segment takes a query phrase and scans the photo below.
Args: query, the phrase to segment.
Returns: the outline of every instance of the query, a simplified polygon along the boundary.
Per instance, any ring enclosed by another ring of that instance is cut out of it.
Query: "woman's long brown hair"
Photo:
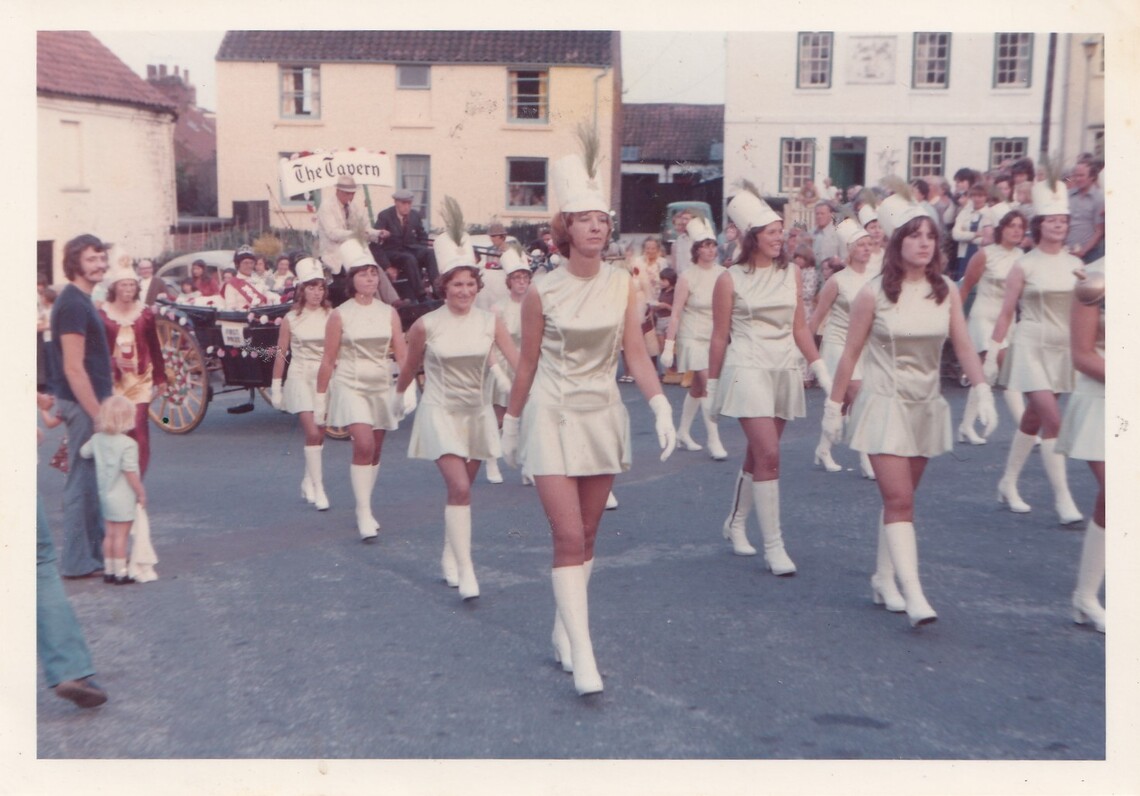
[[[885,251],[882,272],[882,285],[884,293],[892,303],[897,303],[905,270],[901,254],[901,247],[904,239],[918,230],[925,222],[935,234],[935,254],[925,268],[925,278],[931,286],[931,294],[940,305],[950,291],[942,275],[945,261],[940,233],[930,216],[920,215],[906,222],[895,230]]]

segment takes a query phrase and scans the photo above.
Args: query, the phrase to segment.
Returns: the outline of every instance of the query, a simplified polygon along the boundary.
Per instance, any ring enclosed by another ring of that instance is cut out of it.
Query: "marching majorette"
[[[347,274],[345,302],[332,311],[327,321],[323,355],[319,366],[314,407],[314,422],[323,426],[326,415],[329,425],[348,428],[353,447],[349,476],[354,497],[357,530],[362,541],[374,541],[381,526],[372,513],[371,500],[380,465],[381,452],[386,432],[397,428],[404,406],[395,409],[389,355],[393,351],[399,371],[404,372],[407,353],[405,339],[397,312],[379,298],[380,268],[363,242],[353,237],[341,243],[339,253]]]
[[[597,134],[580,127],[585,158],[573,154],[556,160],[551,167],[551,188],[558,211],[551,221],[554,238],[565,264],[532,285],[521,307],[522,349],[503,426],[504,457],[511,466],[521,463],[523,472],[532,476],[551,527],[554,553],[551,577],[557,612],[552,637],[556,660],[573,673],[575,689],[581,695],[601,692],[604,685],[595,660],[589,629],[587,586],[595,558],[595,540],[615,474],[629,470],[631,459],[629,418],[617,386],[618,351],[623,348],[626,365],[654,413],[656,433],[665,459],[676,445],[671,410],[644,344],[636,290],[627,270],[604,263],[601,257],[612,232],[609,204],[599,175]]]
[[[295,265],[297,289],[293,307],[281,321],[270,391],[271,403],[277,409],[297,415],[304,437],[304,475],[301,482],[301,496],[320,511],[329,509],[329,502],[323,486],[322,457],[325,428],[314,419],[318,376],[324,350],[327,324],[332,312],[323,269],[315,259],[306,256]],[[289,378],[281,388],[287,356],[289,360]]]
[[[868,264],[868,271],[879,273],[882,267],[884,252],[884,238],[881,226],[878,219],[878,200],[873,191],[866,189],[862,194],[864,201],[857,214],[859,223],[867,232],[871,240],[872,251]]]
[[[679,276],[661,360],[665,368],[673,367],[676,342],[680,341],[680,353],[676,358],[678,372],[693,372],[693,379],[684,400],[677,436],[679,445],[687,450],[698,451],[703,448],[690,436],[691,427],[697,413],[701,412],[705,423],[710,457],[721,462],[728,457],[719,437],[716,416],[711,413],[707,396],[709,342],[712,330],[712,300],[714,287],[719,276],[724,272],[718,261],[716,235],[707,220],[697,214],[687,225],[687,237],[692,241],[691,252],[678,252],[678,256],[688,256],[693,264]]]
[[[879,271],[871,268],[872,238],[865,228],[853,219],[844,219],[836,228],[846,254],[846,266],[831,276],[821,290],[809,327],[813,336],[817,334],[822,320],[826,318],[820,351],[829,373],[834,373],[846,341],[851,306],[860,289]],[[822,432],[814,454],[814,464],[820,464],[829,472],[839,472],[843,468],[832,458],[830,441]],[[853,402],[860,386],[862,376],[860,359],[855,368],[846,398],[848,403]],[[859,453],[860,469],[863,477],[873,480],[875,476],[866,453]]]
[[[735,263],[719,276],[713,294],[713,324],[709,355],[709,398],[713,413],[738,418],[747,439],[746,455],[735,486],[732,509],[722,528],[737,555],[755,555],[755,549],[749,544],[745,532],[748,512],[754,507],[761,527],[766,567],[777,576],[793,576],[797,568],[785,550],[780,522],[779,485],[779,442],[787,420],[805,415],[805,396],[799,356],[806,359],[819,384],[827,391],[832,381],[805,321],[800,269],[789,266],[783,255],[783,221],[747,182],[725,209],[742,233],[742,249]]]
[[[1068,489],[1065,457],[1055,450],[1061,418],[1058,395],[1073,391],[1074,377],[1070,343],[1070,305],[1076,278],[1074,273],[1083,263],[1064,248],[1069,222],[1069,198],[1063,182],[1051,175],[1033,185],[1033,217],[1029,225],[1036,247],[1015,262],[1006,279],[1002,307],[986,349],[1000,353],[1009,339],[1003,362],[997,357],[987,357],[985,364],[987,377],[1026,396],[1028,403],[1012,442],[1003,476],[998,485],[998,500],[1015,513],[1028,513],[1032,508],[1021,499],[1016,485],[1021,471],[1039,436],[1042,462],[1054,494],[1054,506],[1062,525],[1076,524],[1084,520]],[[1015,328],[1010,332],[1017,309],[1021,316]]]
[[[531,284],[532,276],[526,253],[518,243],[513,241],[507,245],[500,258],[500,265],[504,273],[508,295],[494,305],[492,309],[505,326],[517,348],[521,348],[521,312],[522,302]],[[506,378],[493,378],[490,383],[493,388],[492,402],[500,428],[510,396],[510,384],[514,377],[514,369],[507,363],[500,360]],[[493,483],[501,483],[503,479],[496,458],[487,461],[487,479]],[[529,476],[523,472],[522,479],[524,484],[533,483]]]
[[[876,571],[871,577],[872,600],[895,612],[905,611],[912,626],[933,622],[938,617],[925,598],[919,577],[913,498],[929,458],[952,449],[950,408],[940,391],[941,353],[947,336],[972,386],[987,435],[997,424],[991,390],[982,377],[982,366],[970,343],[958,293],[944,274],[938,224],[911,200],[908,187],[899,181],[898,190],[879,205],[879,220],[889,240],[882,273],[872,278],[858,293],[852,305],[845,347],[838,364],[821,426],[833,443],[843,436],[842,405],[861,357],[863,382],[848,417],[847,442],[852,449],[869,454],[884,506],[879,522]]]
[[[458,202],[445,196],[442,212],[446,233],[435,240],[436,257],[442,268],[439,283],[445,305],[418,318],[408,332],[408,357],[397,384],[397,405],[403,405],[403,398],[422,366],[426,378],[410,439],[407,457],[435,461],[448,490],[444,512],[445,539],[441,563],[447,585],[457,587],[463,601],[480,596],[472,559],[471,487],[482,461],[501,455],[498,427],[484,379],[489,371],[487,362],[495,345],[510,364],[517,363],[517,350],[504,324],[492,313],[473,306],[482,280]]]

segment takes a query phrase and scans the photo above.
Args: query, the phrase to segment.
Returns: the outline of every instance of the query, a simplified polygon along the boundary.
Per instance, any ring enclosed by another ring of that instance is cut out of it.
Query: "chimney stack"
[[[147,79],[150,80],[155,79],[157,72],[156,66],[152,64],[147,64]]]

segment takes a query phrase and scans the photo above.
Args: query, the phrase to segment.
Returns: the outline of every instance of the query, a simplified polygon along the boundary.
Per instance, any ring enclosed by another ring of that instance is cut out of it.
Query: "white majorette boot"
[[[1025,409],[1025,403],[1024,394],[1018,391],[1007,389],[1003,391],[1004,400],[1013,420],[1014,426],[1018,427]]]
[[[603,691],[603,683],[595,661],[589,630],[586,578],[583,566],[552,568],[551,579],[557,608],[570,643],[574,683],[577,693],[582,696]]]
[[[780,522],[779,485],[778,479],[767,481],[753,481],[751,487],[755,511],[758,518],[762,535],[765,561],[770,571],[776,576],[793,576],[796,572],[796,566],[787,554],[784,547]]]
[[[1043,465],[1054,494],[1056,512],[1062,525],[1068,525],[1078,523],[1084,520],[1083,516],[1073,500],[1067,481],[1066,462],[1066,457],[1056,451],[1057,438],[1040,440],[1040,448]]]
[[[1018,513],[1028,513],[1032,508],[1023,501],[1018,492],[1017,485],[1019,476],[1037,440],[1036,436],[1023,433],[1019,429],[1015,433],[1011,443],[1003,476],[998,485],[998,502],[1007,504],[1011,512]]]
[[[720,461],[726,460],[728,455],[720,439],[718,425],[717,416],[711,414],[708,396],[699,399],[700,408],[706,431],[708,451],[710,456],[713,460]]]
[[[442,576],[447,585],[452,588],[457,588],[459,584],[458,573],[458,565],[445,530],[444,545],[441,560],[441,568]]]
[[[608,494],[607,499],[605,505],[605,510],[613,510],[618,508],[619,504],[618,500],[611,490]]]
[[[564,672],[572,674],[573,668],[570,641],[556,604],[554,626],[552,632],[552,642],[555,660],[560,663]],[[583,563],[584,576],[588,595],[588,587],[594,564],[594,558]]]
[[[753,508],[752,475],[741,469],[734,487],[732,509],[723,524],[722,530],[724,538],[731,541],[734,554],[741,556],[752,556],[757,554],[756,548],[750,544],[746,533],[747,519]]]
[[[822,465],[827,472],[840,472],[843,468],[833,458],[831,453],[832,443],[825,435],[821,434],[820,438],[814,453],[814,464]]]
[[[1099,591],[1105,576],[1105,529],[1090,518],[1087,526],[1083,542],[1076,586],[1072,596],[1073,618],[1077,624],[1090,624],[1101,633],[1105,633],[1105,611],[1099,600]]]
[[[934,622],[938,616],[924,596],[919,577],[916,536],[913,522],[895,522],[883,525],[888,548],[902,592],[905,602],[905,609],[912,627]]]
[[[301,491],[301,495],[305,501],[311,504],[315,503],[315,493],[308,469],[307,460],[306,463],[306,469],[300,487]],[[308,446],[304,446],[307,453]]]
[[[485,461],[486,469],[486,478],[489,483],[494,484],[503,484],[503,478],[497,458],[492,458]]]
[[[860,452],[859,457],[860,468],[862,477],[872,481],[877,480],[872,466],[868,454]]]
[[[314,504],[317,510],[322,511],[329,509],[329,502],[323,486],[323,471],[322,458],[323,446],[317,445],[315,446],[304,446],[303,450],[306,466],[306,479],[309,483],[313,498],[309,501]]]
[[[686,392],[684,399],[679,423],[677,427],[677,442],[679,446],[689,451],[701,451],[703,447],[691,438],[691,427],[700,408],[700,399],[693,397],[690,393]]]
[[[896,584],[895,571],[888,546],[883,521],[883,515],[880,511],[878,527],[877,557],[876,570],[870,578],[873,603],[877,605],[884,605],[887,610],[893,612],[902,612],[906,610],[906,603]]]
[[[471,521],[471,507],[447,505],[445,509],[445,533],[455,558],[458,569],[458,590],[462,601],[479,597],[479,587],[474,571],[471,553],[472,526]]]
[[[350,467],[350,481],[356,505],[355,511],[358,531],[362,541],[371,541],[375,539],[379,528],[371,510],[371,497],[373,480],[372,465],[351,465]]]
[[[974,390],[969,390],[963,418],[958,428],[957,441],[962,442],[967,442],[972,445],[983,445],[987,443],[986,439],[975,432],[974,425],[978,415],[977,400],[977,395]]]
[[[380,466],[378,463],[371,465],[371,483],[370,494],[374,490],[376,481],[378,480],[378,475]],[[378,520],[377,521],[373,515],[372,520],[376,531],[379,531],[380,527]]]

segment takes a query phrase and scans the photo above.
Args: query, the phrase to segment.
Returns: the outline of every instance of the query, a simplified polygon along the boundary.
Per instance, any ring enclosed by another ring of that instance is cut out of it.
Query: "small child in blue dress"
[[[80,457],[94,458],[101,507],[105,522],[105,534],[103,548],[105,567],[104,582],[120,585],[136,582],[128,575],[127,562],[128,536],[136,515],[136,505],[145,508],[146,494],[139,472],[139,456],[137,442],[126,434],[135,426],[135,407],[126,397],[114,394],[102,403],[96,421],[97,432],[80,448]]]

